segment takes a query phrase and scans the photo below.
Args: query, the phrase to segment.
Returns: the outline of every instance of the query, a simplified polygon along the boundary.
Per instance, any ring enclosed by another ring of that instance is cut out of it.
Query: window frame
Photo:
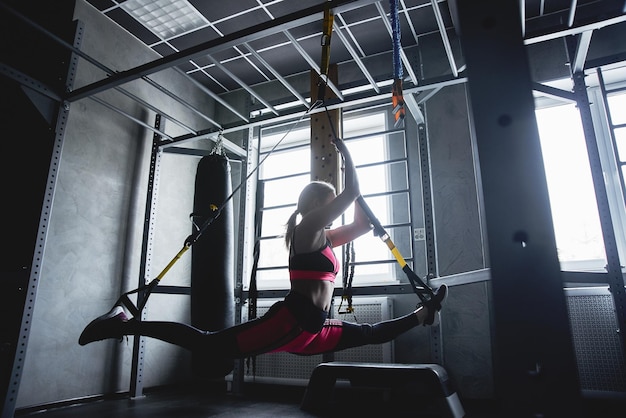
[[[587,94],[589,100],[593,127],[600,156],[600,162],[605,180],[607,194],[612,221],[617,243],[617,247],[621,260],[626,260],[626,238],[622,231],[626,230],[626,205],[624,205],[623,186],[619,174],[619,162],[616,154],[611,132],[612,128],[609,123],[610,118],[604,97],[604,93],[599,85],[588,87]],[[606,255],[601,259],[559,260],[563,271],[574,271],[605,272],[606,262]],[[571,105],[576,104],[568,101],[540,97],[536,101],[535,110],[539,111],[549,107]],[[610,92],[619,91],[619,94],[626,94],[624,83],[617,87],[613,86]],[[581,115],[581,124],[584,122]]]
[[[379,137],[384,148],[383,158],[359,164],[353,152],[357,172],[380,166],[385,173],[385,187],[383,191],[363,194],[365,201],[383,198],[391,222],[381,222],[390,235],[399,234],[405,237],[401,247],[408,245],[411,254],[405,258],[408,264],[413,261],[414,250],[412,236],[413,225],[411,191],[409,185],[409,159],[405,127],[389,129],[389,111],[387,106],[377,105],[345,111],[342,116],[342,127],[359,118],[367,118],[378,114],[381,123],[377,129],[369,128],[369,132],[356,132],[347,130],[348,136],[342,139],[348,144]],[[259,252],[259,261],[256,274],[256,285],[258,290],[281,290],[289,287],[287,267],[288,255],[284,247],[284,258],[274,264],[264,263],[264,250],[267,250],[269,240],[273,240],[277,244],[283,240],[282,234],[276,234],[276,229],[271,228],[272,233],[262,232],[268,211],[289,209],[289,215],[295,207],[296,202],[292,201],[282,204],[265,206],[265,202],[257,202],[257,211],[262,212],[261,225],[256,228],[259,235],[255,237],[263,248]],[[354,286],[389,285],[397,284],[402,281],[403,275],[391,253],[383,242],[372,234],[369,238],[359,237],[355,242],[362,239],[374,239],[379,251],[385,254],[385,258],[377,260],[359,260],[359,250],[355,259],[348,264],[349,268],[354,268],[358,283],[355,280]],[[292,152],[310,146],[309,142],[296,139],[275,147],[276,140],[263,144],[267,131],[274,136],[279,136],[293,128],[292,122],[261,127],[258,132],[258,161],[264,161],[269,153],[277,153]],[[264,188],[270,182],[295,176],[310,175],[310,161],[308,170],[266,178],[261,168],[257,175],[258,184]],[[392,176],[390,172],[395,169],[403,172],[405,185],[395,191],[392,186]],[[402,202],[402,196],[405,196],[406,207],[401,214],[405,216],[400,223],[394,220],[394,206],[396,201]],[[345,246],[335,249],[342,266],[346,266]],[[383,272],[368,276],[360,270],[366,268],[371,271],[372,266],[383,267]],[[348,271],[345,267],[338,276],[335,286],[342,287],[344,272]],[[351,208],[338,221],[344,223],[346,218],[351,219]],[[388,149],[391,136],[395,144],[393,153]],[[395,164],[404,164],[403,169],[391,168]],[[277,279],[267,279],[271,275],[275,275]],[[249,286],[244,283],[244,291]],[[293,195],[293,200],[297,199],[297,195]],[[288,214],[283,221],[287,220]]]

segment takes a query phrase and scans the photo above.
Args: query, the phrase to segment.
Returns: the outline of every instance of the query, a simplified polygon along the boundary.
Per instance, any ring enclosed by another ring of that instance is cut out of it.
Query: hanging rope
[[[354,313],[352,293],[352,286],[354,275],[355,266],[354,265],[355,251],[353,242],[349,242],[345,244],[345,257],[343,275],[343,292],[341,301],[338,309],[338,313],[341,314]],[[348,305],[343,309],[344,300]]]
[[[321,40],[322,52],[321,64],[320,68],[321,70],[320,72],[322,76],[327,76],[328,74],[330,63],[330,50],[332,31],[334,19],[334,16],[330,8],[328,2],[324,10],[323,31]],[[322,96],[317,98],[323,98]]]
[[[390,10],[390,17],[392,32],[393,62],[393,71],[394,81],[392,87],[392,97],[393,113],[395,117],[395,126],[398,127],[405,117],[405,111],[402,85],[403,71],[401,56],[401,29],[399,17],[398,4],[397,0],[389,0]]]
[[[320,105],[324,102],[326,89],[328,82],[328,74],[330,63],[330,50],[333,24],[334,20],[334,15],[331,9],[328,0],[324,10],[323,28],[321,40],[322,54],[320,68],[320,78],[318,82],[318,86],[317,99],[314,106],[316,107]]]
[[[393,44],[393,59],[394,81],[392,98],[394,106],[393,112],[396,120],[396,126],[404,117],[404,102],[402,94],[402,79],[403,73],[401,57],[400,28],[397,0],[390,0],[391,20]],[[423,294],[427,294],[431,297],[435,294],[410,268],[389,236],[364,200],[360,195],[357,202],[366,214],[374,227],[374,233],[384,241],[407,276],[414,291],[423,303],[428,298]],[[330,40],[332,32],[332,12],[327,4],[324,14],[324,28],[322,38],[322,59],[320,71],[321,76],[318,86],[318,98],[312,107],[323,105],[326,113],[334,140],[341,141],[336,132],[330,112],[325,104],[324,95],[328,80],[327,76],[330,53]],[[353,270],[343,276],[348,278],[344,286],[344,294],[340,307],[345,297],[348,303],[347,311],[352,310],[351,300],[352,296],[352,282]],[[346,253],[346,259],[353,255]]]

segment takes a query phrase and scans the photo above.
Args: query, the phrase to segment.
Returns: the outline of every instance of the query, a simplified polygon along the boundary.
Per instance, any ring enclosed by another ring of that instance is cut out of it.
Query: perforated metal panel
[[[617,323],[612,295],[608,292],[608,287],[566,289],[567,301],[580,382],[583,394],[589,395],[626,396],[626,369],[620,340],[617,328]]]
[[[350,322],[363,323],[374,323],[383,320],[387,320],[393,318],[392,299],[385,297],[378,297],[374,298],[355,298],[353,302],[354,314],[338,314],[338,306],[335,306],[335,318]],[[335,361],[353,362],[389,363],[393,362],[393,341],[385,344],[376,344],[352,348],[335,353]]]
[[[257,356],[255,371],[245,363],[245,380],[266,383],[277,383],[295,385],[306,385],[315,367],[324,360],[322,355],[302,356],[286,353],[271,353]],[[335,305],[335,318],[353,322],[366,323],[373,323],[392,318],[392,301],[386,297],[377,297],[375,298],[355,298],[353,302],[354,314],[344,315],[337,312],[339,305]],[[335,353],[335,361],[364,362],[393,362],[393,349],[392,342],[383,344],[377,344],[353,348]],[[257,316],[263,315],[276,300],[263,300],[258,302]]]

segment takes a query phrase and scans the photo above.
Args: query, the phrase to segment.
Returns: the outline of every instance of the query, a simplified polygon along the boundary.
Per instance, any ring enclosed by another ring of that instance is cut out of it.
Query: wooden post
[[[311,119],[311,180],[325,181],[334,185],[338,193],[342,190],[343,184],[343,176],[341,175],[342,163],[341,159],[332,142],[334,138],[333,129],[338,137],[342,138],[341,125],[341,109],[323,111],[312,114]],[[311,70],[311,97],[313,103],[318,99],[318,94],[320,77],[317,72]],[[337,80],[337,64],[332,64],[329,68],[328,76],[331,81],[336,84]],[[323,100],[337,97],[330,88],[326,87]]]

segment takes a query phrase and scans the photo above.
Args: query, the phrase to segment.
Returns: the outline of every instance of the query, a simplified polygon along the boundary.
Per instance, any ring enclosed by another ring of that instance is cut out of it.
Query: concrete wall
[[[442,277],[482,269],[488,266],[484,251],[479,195],[476,183],[477,176],[468,116],[465,85],[456,85],[444,88],[426,102],[425,109],[431,165],[437,263],[438,276]],[[455,380],[462,395],[469,398],[486,398],[493,394],[488,282],[452,286],[442,318],[442,337],[444,364],[448,372]]]
[[[71,104],[66,130],[37,297],[17,404],[17,408],[129,389],[133,340],[97,342],[84,347],[78,346],[78,337],[86,325],[94,318],[108,311],[122,292],[136,288],[139,282],[139,268],[146,194],[153,132],[90,99],[84,99]],[[192,210],[194,179],[198,157],[163,154],[160,172],[153,249],[148,279],[155,277],[180,249],[192,229],[189,216]],[[76,2],[75,17],[85,27],[81,50],[117,72],[158,58],[124,30],[103,19],[93,8],[81,0]],[[143,382],[145,386],[155,386],[187,379],[190,374],[188,353],[177,347],[155,341],[147,341]],[[196,129],[206,128],[207,122],[141,80],[121,86]],[[149,76],[212,117],[213,104],[185,78],[171,71]],[[155,295],[149,299],[148,318],[189,322],[188,296]],[[149,125],[154,125],[155,114],[116,91],[109,90],[97,96]],[[171,286],[189,284],[190,257],[183,257],[162,280]],[[81,59],[76,77],[75,88],[104,78],[103,72]],[[184,134],[176,124],[166,124],[166,133],[173,136]]]

